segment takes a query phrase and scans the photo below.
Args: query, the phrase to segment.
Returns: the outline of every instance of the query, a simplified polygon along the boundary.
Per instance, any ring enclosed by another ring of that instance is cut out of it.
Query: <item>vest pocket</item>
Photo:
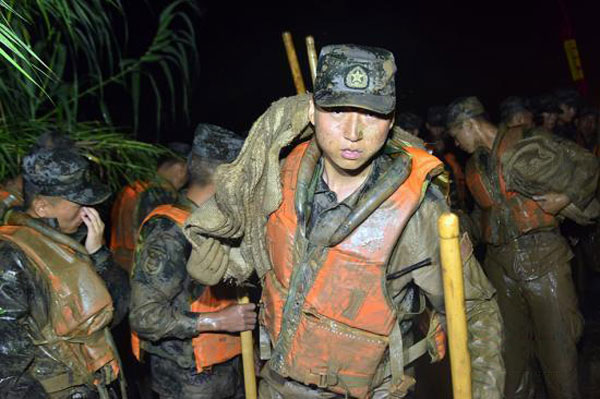
[[[296,333],[292,339],[289,352],[286,357],[287,369],[289,376],[307,385],[314,385],[341,394],[349,394],[354,397],[362,398],[367,396],[374,375],[388,345],[388,337],[375,334],[354,328],[313,312],[305,310],[301,315]]]

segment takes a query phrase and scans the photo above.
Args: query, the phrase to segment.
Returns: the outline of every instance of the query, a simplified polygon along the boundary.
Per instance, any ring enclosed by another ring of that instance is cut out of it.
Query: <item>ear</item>
[[[31,204],[31,208],[36,215],[40,217],[44,218],[49,216],[49,207],[50,205],[46,199],[40,196],[36,196],[33,200]]]
[[[394,111],[390,120],[389,125],[389,130],[391,131],[394,125],[395,121],[395,111]]]
[[[177,162],[174,166],[176,172],[180,175],[185,175],[187,172],[187,163],[185,162]]]
[[[315,110],[314,99],[311,95],[309,102],[309,106],[308,113],[309,120],[314,127],[315,121]]]

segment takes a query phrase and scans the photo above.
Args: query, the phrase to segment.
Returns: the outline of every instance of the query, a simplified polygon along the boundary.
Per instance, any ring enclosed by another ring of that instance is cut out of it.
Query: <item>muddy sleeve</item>
[[[502,399],[505,372],[501,355],[502,335],[502,323],[500,313],[494,296],[495,292],[472,253],[472,247],[466,234],[462,240],[466,306],[469,338],[468,347],[471,356],[473,397],[483,399]],[[426,258],[432,258],[432,265],[412,272],[412,279],[420,287],[437,311],[444,315],[444,295],[441,271],[437,222],[442,213],[449,210],[442,195],[435,187],[431,185],[420,207],[408,224],[402,238],[408,243],[402,252],[410,254],[402,256],[395,251],[403,264],[415,263]]]
[[[469,236],[473,244],[476,245],[480,243],[482,239],[481,219],[482,215],[482,211],[480,207],[476,203],[473,210],[470,214],[462,210],[456,210],[455,212],[459,218],[460,227],[461,231],[466,232]]]
[[[131,310],[129,318],[131,327],[141,338],[152,341],[156,341],[166,338],[188,339],[198,335],[196,327],[198,316],[187,309],[180,309],[173,305],[175,298],[183,292],[186,279],[186,264],[189,251],[188,244],[179,227],[169,220],[164,218],[155,218],[144,225],[136,252],[132,280],[132,299]]]
[[[108,248],[104,245],[91,256],[93,263],[97,271],[105,283],[113,301],[114,310],[114,316],[111,325],[114,326],[120,323],[126,315],[129,309],[130,297],[130,288],[129,279],[125,270],[115,262],[112,254]]]
[[[22,325],[21,321],[26,318],[29,313],[29,303],[28,298],[33,295],[33,285],[26,267],[27,261],[21,251],[4,242],[0,242],[0,398],[44,398],[48,397],[40,383],[31,376],[27,370],[35,355],[35,347]]]
[[[160,187],[151,187],[140,194],[138,205],[135,217],[135,225],[140,226],[145,219],[157,206],[165,204],[173,204],[177,199],[175,195],[172,192]]]

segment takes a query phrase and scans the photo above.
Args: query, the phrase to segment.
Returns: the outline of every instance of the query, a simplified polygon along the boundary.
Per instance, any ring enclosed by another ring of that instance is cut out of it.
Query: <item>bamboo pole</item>
[[[292,37],[290,32],[286,31],[282,35],[285,47],[290,68],[295,86],[298,94],[302,94],[306,92],[306,90],[301,71],[297,56]]]
[[[246,399],[257,399],[257,391],[255,371],[254,360],[252,331],[244,331],[240,333],[241,338],[242,356],[244,380]],[[240,304],[245,304],[249,303],[249,299],[247,295],[240,293],[238,300]]]
[[[306,42],[307,52],[308,58],[311,77],[312,78],[313,90],[314,92],[314,86],[316,78],[317,64],[318,57],[317,56],[315,41],[313,36],[307,36],[305,40]]]
[[[454,399],[471,399],[471,364],[467,344],[467,328],[464,293],[463,270],[460,252],[458,218],[455,214],[445,213],[440,218],[438,222],[445,302],[445,308],[447,317],[449,349]]]

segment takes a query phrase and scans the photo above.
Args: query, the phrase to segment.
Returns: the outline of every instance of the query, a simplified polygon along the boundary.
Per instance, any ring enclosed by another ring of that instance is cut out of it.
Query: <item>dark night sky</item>
[[[306,83],[310,87],[304,40],[306,35],[314,35],[318,48],[327,44],[347,42],[388,48],[395,54],[398,68],[397,83],[399,98],[398,109],[424,112],[429,105],[444,104],[461,95],[478,95],[493,111],[500,100],[508,95],[532,95],[570,84],[570,76],[561,41],[563,15],[556,0],[453,1],[378,1],[306,0],[302,2],[279,2],[268,6],[249,1],[239,5],[229,2],[198,2],[204,13],[198,20],[200,67],[192,107],[192,124],[181,121],[164,130],[161,140],[190,139],[195,123],[210,122],[241,132],[248,130],[254,120],[275,100],[295,93],[281,37],[284,29],[292,32]],[[572,20],[590,89],[590,97],[597,103],[600,98],[599,11],[595,1],[564,0]]]

